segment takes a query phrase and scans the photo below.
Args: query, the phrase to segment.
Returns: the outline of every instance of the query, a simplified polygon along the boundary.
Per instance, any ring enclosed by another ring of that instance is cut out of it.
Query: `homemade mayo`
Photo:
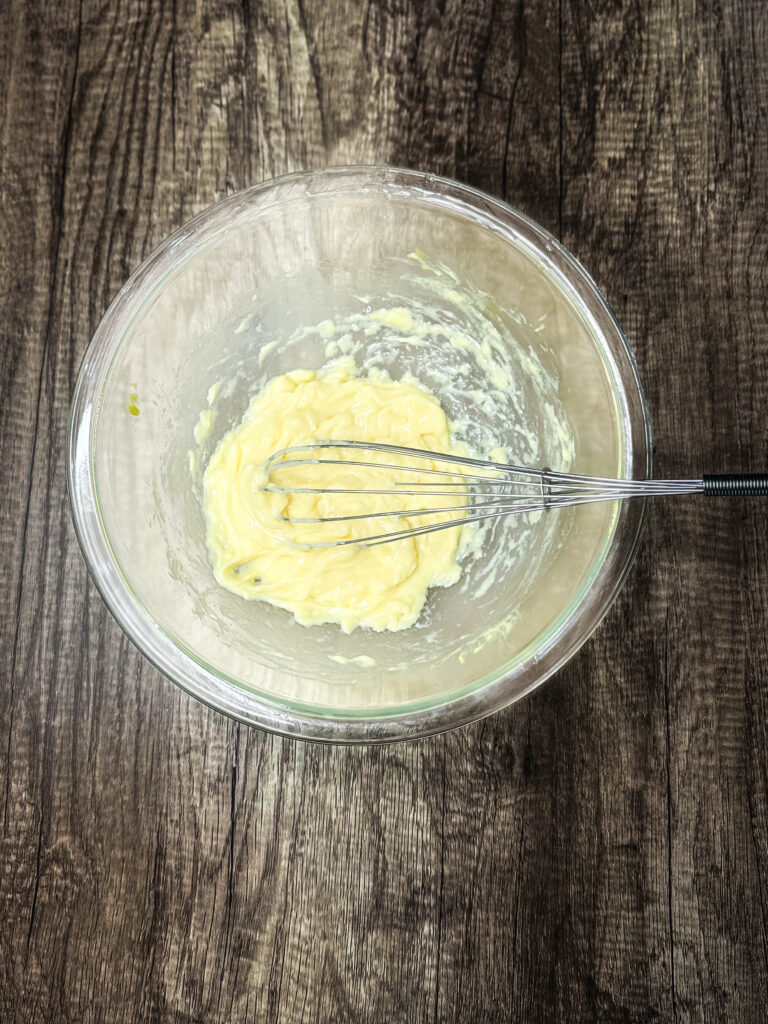
[[[354,361],[348,358],[320,371],[298,370],[273,378],[251,403],[241,424],[224,436],[211,457],[204,475],[204,506],[209,550],[216,579],[223,586],[246,599],[259,599],[289,610],[301,624],[338,623],[346,633],[362,625],[379,631],[405,629],[417,621],[430,587],[451,585],[462,573],[457,560],[461,528],[445,529],[372,547],[355,545],[312,547],[455,519],[453,508],[466,502],[465,491],[435,497],[373,494],[407,480],[410,488],[436,479],[426,473],[408,472],[397,474],[379,468],[313,464],[280,469],[278,462],[267,477],[263,463],[278,450],[319,440],[352,440],[379,442],[458,455],[467,454],[467,447],[453,440],[441,403],[412,378],[395,381],[382,372],[356,377]],[[407,464],[428,470],[447,468],[430,460],[403,460],[389,454],[348,450],[311,453],[321,458]],[[389,512],[427,507],[450,510],[419,517],[400,515],[327,523],[302,523],[285,521]],[[365,491],[361,494],[289,494],[271,488],[345,488]]]

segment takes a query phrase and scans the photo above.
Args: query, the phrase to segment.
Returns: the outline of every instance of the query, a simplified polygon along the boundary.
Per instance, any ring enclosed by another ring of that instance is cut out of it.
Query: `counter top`
[[[96,4],[88,0],[9,0],[0,37],[0,537],[3,545],[0,635],[0,1017],[5,1021],[307,1022],[764,1021],[768,1014],[768,508],[762,501],[661,501],[650,508],[640,556],[625,588],[596,635],[551,683],[503,713],[450,735],[381,749],[337,749],[277,739],[225,721],[164,680],[125,639],[89,581],[72,528],[64,487],[68,400],[89,336],[126,277],[171,230],[225,194],[283,171],[341,163],[384,162],[442,173],[503,197],[552,231],[589,269],[615,309],[637,354],[654,424],[657,477],[766,468],[768,454],[768,9],[763,0],[524,3],[283,0]]]

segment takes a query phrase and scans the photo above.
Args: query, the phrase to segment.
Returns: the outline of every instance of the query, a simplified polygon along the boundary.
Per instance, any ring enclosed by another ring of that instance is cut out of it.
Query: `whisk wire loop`
[[[309,517],[279,516],[287,524],[341,524],[364,520],[406,520],[453,514],[452,518],[365,535],[300,545],[311,549],[355,545],[367,547],[514,515],[551,511],[591,503],[667,495],[697,494],[768,494],[768,477],[751,475],[667,480],[640,480],[589,476],[508,464],[489,460],[375,442],[322,440],[277,450],[264,464],[265,490],[288,496],[374,495],[379,496],[456,499],[462,502],[427,507],[421,502],[414,507],[355,511],[345,514]],[[348,487],[346,478],[337,486],[282,486],[277,476],[287,470],[299,470],[317,466],[345,471],[374,470],[387,474],[386,486],[354,486],[354,477]],[[396,457],[400,462],[378,462],[375,457],[383,454]]]

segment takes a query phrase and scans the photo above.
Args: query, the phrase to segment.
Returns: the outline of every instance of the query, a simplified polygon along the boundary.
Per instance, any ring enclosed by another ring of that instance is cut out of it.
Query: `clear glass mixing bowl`
[[[107,311],[86,353],[73,396],[69,444],[69,491],[76,530],[88,567],[105,601],[128,636],[161,671],[193,696],[237,720],[286,735],[345,742],[371,742],[420,736],[464,724],[508,705],[548,678],[591,634],[615,598],[634,557],[643,518],[641,502],[570,509],[535,527],[531,571],[500,572],[489,587],[481,569],[515,540],[502,523],[489,531],[481,557],[452,588],[432,590],[420,624],[401,633],[342,632],[335,626],[301,627],[289,613],[260,602],[246,602],[215,584],[206,552],[199,471],[223,434],[240,420],[252,394],[274,374],[326,362],[322,329],[296,341],[297,330],[361,308],[408,304],[420,281],[408,272],[408,255],[417,249],[455,274],[457,286],[480,296],[497,324],[551,371],[575,435],[575,471],[630,477],[650,476],[650,423],[635,360],[621,328],[591,278],[551,235],[503,203],[455,182],[406,170],[362,167],[293,175],[236,194],[182,227],[141,265]],[[437,341],[425,347],[402,345],[388,369],[395,375],[412,369],[427,385],[459,371],[454,351]],[[193,435],[211,399],[212,425]],[[509,423],[489,423],[504,445]],[[454,419],[468,410],[447,408]]]

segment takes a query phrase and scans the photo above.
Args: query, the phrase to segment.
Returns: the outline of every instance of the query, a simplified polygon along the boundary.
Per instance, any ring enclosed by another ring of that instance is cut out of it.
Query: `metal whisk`
[[[530,513],[595,502],[667,495],[700,494],[707,496],[768,496],[768,474],[705,476],[698,479],[664,480],[641,480],[601,478],[518,466],[381,443],[321,440],[315,443],[290,447],[276,452],[263,464],[267,479],[265,490],[285,495],[378,495],[463,498],[465,503],[434,507],[418,507],[313,518],[282,516],[283,522],[299,524],[338,523],[366,519],[407,518],[454,513],[450,520],[346,539],[302,545],[308,547],[371,546],[514,514]],[[381,488],[282,486],[274,479],[280,471],[315,465],[379,470],[398,477],[392,485]],[[386,453],[414,462],[401,464],[379,462],[365,457],[365,453]],[[430,468],[418,464],[426,461],[461,467],[460,471]],[[339,458],[340,452],[362,453],[359,458]],[[417,482],[408,479],[408,474],[420,476]]]

